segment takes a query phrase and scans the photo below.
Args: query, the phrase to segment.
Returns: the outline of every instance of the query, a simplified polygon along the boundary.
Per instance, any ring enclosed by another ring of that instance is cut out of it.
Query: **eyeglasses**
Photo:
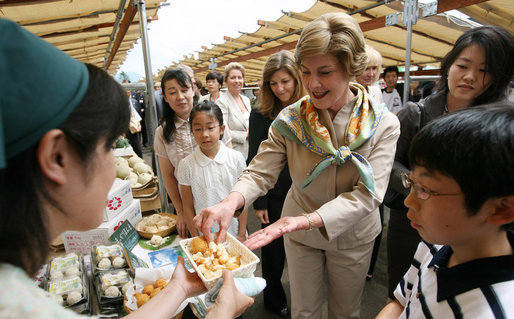
[[[201,128],[197,127],[192,129],[193,133],[203,133],[205,131],[209,132],[207,133],[212,133],[220,125],[218,125],[214,126],[205,128]]]
[[[418,198],[422,200],[427,200],[432,196],[449,196],[462,195],[462,193],[439,193],[425,189],[424,187],[416,183],[411,179],[410,178],[410,174],[404,173],[405,174],[401,174],[401,178],[403,186],[408,189],[414,189]]]

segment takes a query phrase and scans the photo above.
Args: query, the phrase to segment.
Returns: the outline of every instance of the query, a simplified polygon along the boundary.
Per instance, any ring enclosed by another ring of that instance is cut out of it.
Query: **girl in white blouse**
[[[213,102],[204,101],[194,107],[190,116],[190,122],[193,134],[197,144],[193,153],[180,161],[177,172],[177,177],[180,187],[185,218],[191,236],[198,236],[199,232],[194,225],[193,218],[205,208],[211,206],[227,196],[242,172],[246,167],[245,160],[240,152],[228,148],[220,141],[225,129],[222,112],[218,106]],[[246,239],[247,210],[238,219],[233,217],[227,232],[242,241]],[[219,226],[216,222],[210,230],[216,234],[219,230]]]

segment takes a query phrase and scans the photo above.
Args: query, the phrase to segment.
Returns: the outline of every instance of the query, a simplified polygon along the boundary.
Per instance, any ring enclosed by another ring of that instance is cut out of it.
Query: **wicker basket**
[[[234,277],[252,277],[260,260],[256,255],[239,241],[231,235],[227,233],[225,242],[227,247],[227,251],[231,257],[241,255],[241,266],[233,271]],[[206,279],[203,274],[199,269],[197,264],[194,261],[192,257],[192,238],[180,240],[180,245],[192,265],[206,287],[209,291],[213,287],[222,276],[218,276],[211,279]]]
[[[140,225],[143,219],[137,223],[135,228],[141,237],[148,239],[151,239],[153,235],[158,235],[162,237],[168,236],[170,234],[176,229],[176,223],[175,225],[168,228],[168,229],[156,232],[147,232],[143,231],[140,229]],[[167,216],[172,218],[176,220],[177,216],[173,214],[161,213],[157,213],[162,216]]]

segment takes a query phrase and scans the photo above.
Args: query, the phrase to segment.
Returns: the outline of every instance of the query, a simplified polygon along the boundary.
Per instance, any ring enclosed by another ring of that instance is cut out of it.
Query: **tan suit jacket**
[[[305,190],[300,187],[308,172],[321,160],[320,156],[310,151],[305,147],[284,137],[271,127],[267,140],[263,141],[258,152],[232,190],[241,193],[245,199],[245,209],[258,197],[264,195],[275,183],[283,166],[288,163],[293,184],[287,195],[281,216],[296,216],[302,213],[318,212],[324,222],[324,227],[308,232],[299,231],[288,234],[292,239],[310,247],[325,250],[337,250],[351,248],[373,241],[381,229],[378,207],[382,200],[386,190],[396,148],[396,142],[400,133],[399,121],[393,113],[386,113],[377,127],[375,134],[355,151],[364,156],[370,163],[374,172],[375,194],[371,195],[362,182],[359,174],[353,163],[347,162],[340,166],[329,166]],[[344,134],[356,97],[340,109],[332,123],[328,111],[319,109],[320,122],[328,128],[334,145],[343,146]]]
[[[224,124],[230,128],[233,148],[241,152],[246,160],[248,153],[248,141],[247,136],[249,115],[251,111],[251,107],[249,98],[243,95],[240,95],[248,113],[246,118],[237,105],[237,103],[230,93],[226,90],[215,103],[222,109]]]

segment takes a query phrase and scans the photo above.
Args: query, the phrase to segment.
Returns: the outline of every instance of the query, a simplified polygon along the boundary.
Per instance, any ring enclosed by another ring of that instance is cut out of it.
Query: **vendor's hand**
[[[183,289],[187,299],[205,292],[207,290],[200,278],[198,276],[196,272],[191,273],[187,270],[185,266],[183,257],[178,256],[177,264],[171,279],[169,283],[166,287],[170,289]]]
[[[242,314],[247,308],[253,304],[254,300],[253,298],[247,296],[239,291],[235,286],[233,274],[231,271],[225,270],[223,273],[223,284],[214,305],[208,308],[207,311],[206,319],[221,318],[234,318]]]
[[[293,232],[299,228],[296,217],[283,217],[271,225],[252,234],[249,237],[244,243],[251,251],[264,246],[283,235],[287,233]]]
[[[216,205],[203,209],[201,213],[194,217],[194,221],[196,228],[200,230],[204,235],[206,241],[209,242],[212,240],[211,235],[211,228],[213,224],[217,221],[220,227],[220,229],[216,238],[216,243],[222,242],[225,238],[227,230],[232,220],[233,215],[235,210],[230,208],[227,204],[222,201]]]
[[[264,210],[255,210],[255,214],[258,219],[261,223],[262,224],[269,224],[269,220],[268,213],[267,209],[262,209]]]
[[[180,215],[177,211],[176,226],[178,234],[181,238],[188,238],[188,235],[187,224],[182,212]]]

